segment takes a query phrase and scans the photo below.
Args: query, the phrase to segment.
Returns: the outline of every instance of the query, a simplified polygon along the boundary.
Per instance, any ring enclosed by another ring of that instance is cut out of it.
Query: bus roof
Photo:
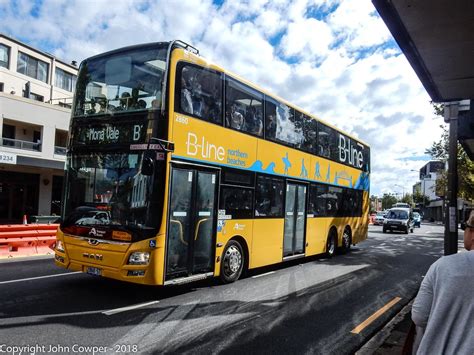
[[[317,116],[307,111],[272,93],[267,90],[260,87],[237,74],[234,73],[207,59],[195,52],[186,50],[184,47],[180,46],[173,49],[179,51],[186,52],[188,56],[201,63],[201,64],[229,75],[234,78],[259,91],[266,95],[287,105],[314,119],[347,136],[350,138],[363,144],[370,148],[370,145],[361,139],[343,131],[331,124],[321,119]],[[130,50],[145,47],[161,46],[168,45],[173,42],[170,41],[166,42],[153,42],[145,43],[123,47],[106,52],[85,59],[80,63],[97,58],[103,57]],[[174,41],[181,43],[185,43],[181,41]],[[190,47],[195,49],[194,47],[187,45]]]

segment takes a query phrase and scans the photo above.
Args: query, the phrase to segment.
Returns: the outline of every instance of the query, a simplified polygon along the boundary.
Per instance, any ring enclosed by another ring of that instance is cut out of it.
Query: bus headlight
[[[56,242],[56,250],[63,253],[65,252],[64,247],[62,241],[58,240]]]
[[[149,260],[150,256],[149,252],[133,252],[129,257],[128,264],[135,265],[145,265],[149,263]]]

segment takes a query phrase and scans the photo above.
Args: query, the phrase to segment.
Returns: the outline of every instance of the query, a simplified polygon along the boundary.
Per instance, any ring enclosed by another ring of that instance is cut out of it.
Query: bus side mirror
[[[141,170],[141,174],[146,176],[150,176],[153,174],[154,168],[154,162],[152,158],[148,156],[145,156],[142,162]]]

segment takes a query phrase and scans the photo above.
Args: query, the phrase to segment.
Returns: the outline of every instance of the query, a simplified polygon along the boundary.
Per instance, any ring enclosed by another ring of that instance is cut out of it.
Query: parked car
[[[417,212],[413,212],[414,227],[419,227],[420,229],[421,225],[421,215]]]
[[[410,230],[412,234],[414,230],[413,214],[409,208],[393,208],[389,210],[389,211],[384,221],[383,228],[383,233],[395,231],[402,231],[408,234]]]
[[[383,225],[384,219],[385,219],[384,217],[384,213],[382,212],[377,212],[377,213],[374,219],[374,225]]]

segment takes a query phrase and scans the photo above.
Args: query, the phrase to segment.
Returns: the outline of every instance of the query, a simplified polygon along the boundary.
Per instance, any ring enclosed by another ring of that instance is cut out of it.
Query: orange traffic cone
[[[27,219],[27,215],[25,214],[23,217],[23,225],[27,225],[28,223]]]

